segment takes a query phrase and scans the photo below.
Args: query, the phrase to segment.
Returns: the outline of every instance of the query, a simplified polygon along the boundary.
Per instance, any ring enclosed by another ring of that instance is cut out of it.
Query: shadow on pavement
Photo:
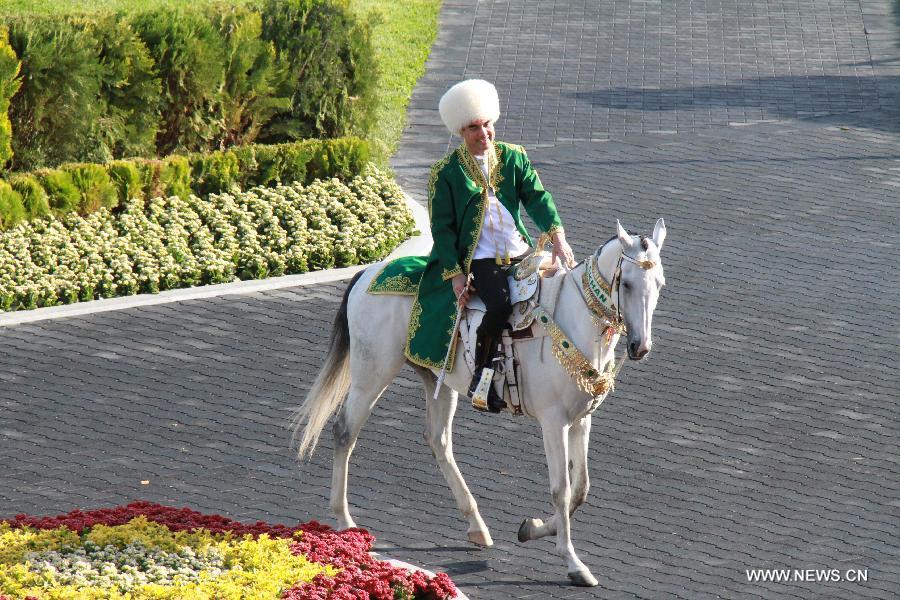
[[[760,108],[774,119],[823,116],[839,113],[847,125],[855,125],[855,114],[867,115],[860,125],[893,132],[900,131],[900,120],[891,118],[873,119],[867,113],[893,103],[894,98],[900,100],[900,77],[886,76],[868,78],[845,76],[780,76],[745,80],[741,83],[661,89],[633,87],[618,87],[570,93],[570,96],[595,106],[618,110],[651,111],[744,108]],[[886,61],[900,62],[899,56]]]

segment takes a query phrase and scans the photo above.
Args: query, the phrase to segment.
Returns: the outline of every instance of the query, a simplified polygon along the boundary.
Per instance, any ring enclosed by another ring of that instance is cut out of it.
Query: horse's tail
[[[302,435],[297,446],[298,457],[302,459],[311,455],[330,416],[340,408],[350,384],[349,351],[350,338],[347,313],[348,299],[352,289],[364,272],[360,270],[351,280],[344,293],[342,302],[335,318],[330,341],[330,346],[323,366],[315,380],[304,402],[293,414],[291,424],[293,431],[292,441],[295,443],[302,427]]]

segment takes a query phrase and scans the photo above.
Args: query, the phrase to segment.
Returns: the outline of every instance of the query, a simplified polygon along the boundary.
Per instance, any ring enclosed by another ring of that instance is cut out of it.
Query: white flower
[[[400,189],[388,176],[372,167],[346,184],[334,178],[305,186],[297,183],[273,188],[256,188],[243,193],[211,195],[208,199],[175,197],[125,201],[115,215],[105,208],[85,217],[70,213],[61,219],[42,218],[0,233],[0,310],[13,310],[144,292],[154,293],[169,288],[233,281],[236,276],[247,279],[378,260],[412,232],[413,221]]]

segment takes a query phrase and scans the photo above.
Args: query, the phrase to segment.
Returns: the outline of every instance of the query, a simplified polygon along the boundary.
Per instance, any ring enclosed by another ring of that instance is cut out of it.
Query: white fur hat
[[[484,80],[476,79],[469,79],[456,84],[449,89],[441,98],[439,104],[440,115],[446,127],[455,135],[459,135],[461,129],[475,120],[488,120],[494,122],[498,120],[500,116],[498,93],[494,85]]]

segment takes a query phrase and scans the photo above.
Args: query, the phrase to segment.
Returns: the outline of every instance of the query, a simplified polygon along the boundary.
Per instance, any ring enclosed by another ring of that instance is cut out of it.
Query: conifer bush
[[[0,228],[7,229],[20,223],[25,219],[26,213],[22,200],[22,196],[12,188],[10,184],[0,180]]]
[[[263,19],[263,36],[274,44],[279,63],[289,76],[284,82],[284,92],[293,99],[290,111],[273,118],[261,132],[260,141],[268,143],[283,142],[308,137],[332,138],[367,132],[372,123],[377,69],[371,44],[369,24],[354,19],[347,0],[260,0]]]
[[[118,200],[123,200],[133,198],[143,198],[146,187],[143,182],[141,171],[136,163],[131,161],[113,161],[107,165],[107,170],[110,180],[116,188]]]
[[[162,92],[155,108],[162,120],[156,143],[157,155],[164,156],[173,152],[191,152],[206,149],[216,134],[216,122],[206,117],[215,110],[217,91],[222,82],[224,49],[224,43],[209,18],[198,11],[176,8],[167,8],[140,13],[133,19],[133,26],[151,54],[162,81]]]
[[[77,210],[80,204],[81,194],[74,182],[70,173],[56,169],[44,169],[36,172],[35,176],[47,193],[50,207],[53,212],[60,215]]]
[[[9,44],[8,28],[0,26],[0,167],[12,158],[12,126],[9,116],[10,99],[19,89],[21,85],[21,80],[18,76],[20,71],[21,64],[15,52]]]
[[[99,60],[102,68],[101,98],[103,117],[99,124],[98,141],[105,149],[104,154],[113,157],[152,157],[156,155],[156,138],[160,125],[159,99],[161,92],[161,83],[157,68],[148,48],[127,20],[111,15],[101,15],[97,20],[95,26],[100,48]]]
[[[104,149],[96,144],[96,129],[103,115],[100,99],[102,68],[97,58],[100,54],[100,43],[84,26],[85,20],[72,17],[58,18],[26,16],[11,19],[9,23],[9,37],[11,45],[22,64],[21,70],[23,85],[10,101],[9,118],[14,125],[12,142],[14,170],[26,170],[36,167],[57,165],[69,161],[104,161],[108,156]]]
[[[52,214],[61,215],[74,210],[87,214],[101,207],[116,208],[128,199],[175,195],[184,198],[192,194],[203,197],[214,193],[231,192],[258,186],[271,186],[296,182],[309,183],[315,179],[337,178],[348,180],[358,175],[370,160],[369,144],[358,138],[342,138],[334,140],[306,140],[296,143],[272,145],[250,145],[217,152],[170,156],[164,159],[134,159],[113,161],[105,164],[69,163],[54,169],[42,169],[29,173],[14,173],[8,180],[21,195],[28,219],[47,215],[46,206]]]
[[[25,174],[13,177],[9,182],[14,190],[21,195],[24,209],[28,219],[33,219],[51,215],[51,213],[48,194],[43,187],[34,176]]]
[[[95,164],[71,164],[61,167],[64,171],[70,174],[72,182],[80,194],[77,209],[80,214],[89,214],[103,208],[114,208],[118,203],[118,194],[116,188],[103,165]]]
[[[158,169],[155,173],[155,180],[159,187],[150,190],[149,197],[162,195],[186,198],[191,192],[191,168],[189,159],[184,156],[172,156],[162,161],[154,161],[153,163]]]
[[[376,69],[368,22],[353,15],[346,0],[261,0],[247,5],[233,7],[227,3],[115,13],[67,14],[3,16],[10,33],[8,48],[0,30],[0,103],[10,100],[12,171],[26,171],[73,162],[103,162],[130,157],[154,157],[221,150],[256,142],[281,143],[312,137],[330,138],[367,133],[372,123]],[[0,165],[11,157],[4,149],[4,122],[0,117]]]
[[[284,79],[287,75],[277,62],[274,43],[262,37],[262,18],[259,13],[244,7],[230,7],[215,15],[216,26],[224,41],[224,81],[216,107],[220,127],[212,142],[211,148],[227,148],[252,143],[257,139],[262,128],[275,116],[291,109],[291,97],[285,93]]]

